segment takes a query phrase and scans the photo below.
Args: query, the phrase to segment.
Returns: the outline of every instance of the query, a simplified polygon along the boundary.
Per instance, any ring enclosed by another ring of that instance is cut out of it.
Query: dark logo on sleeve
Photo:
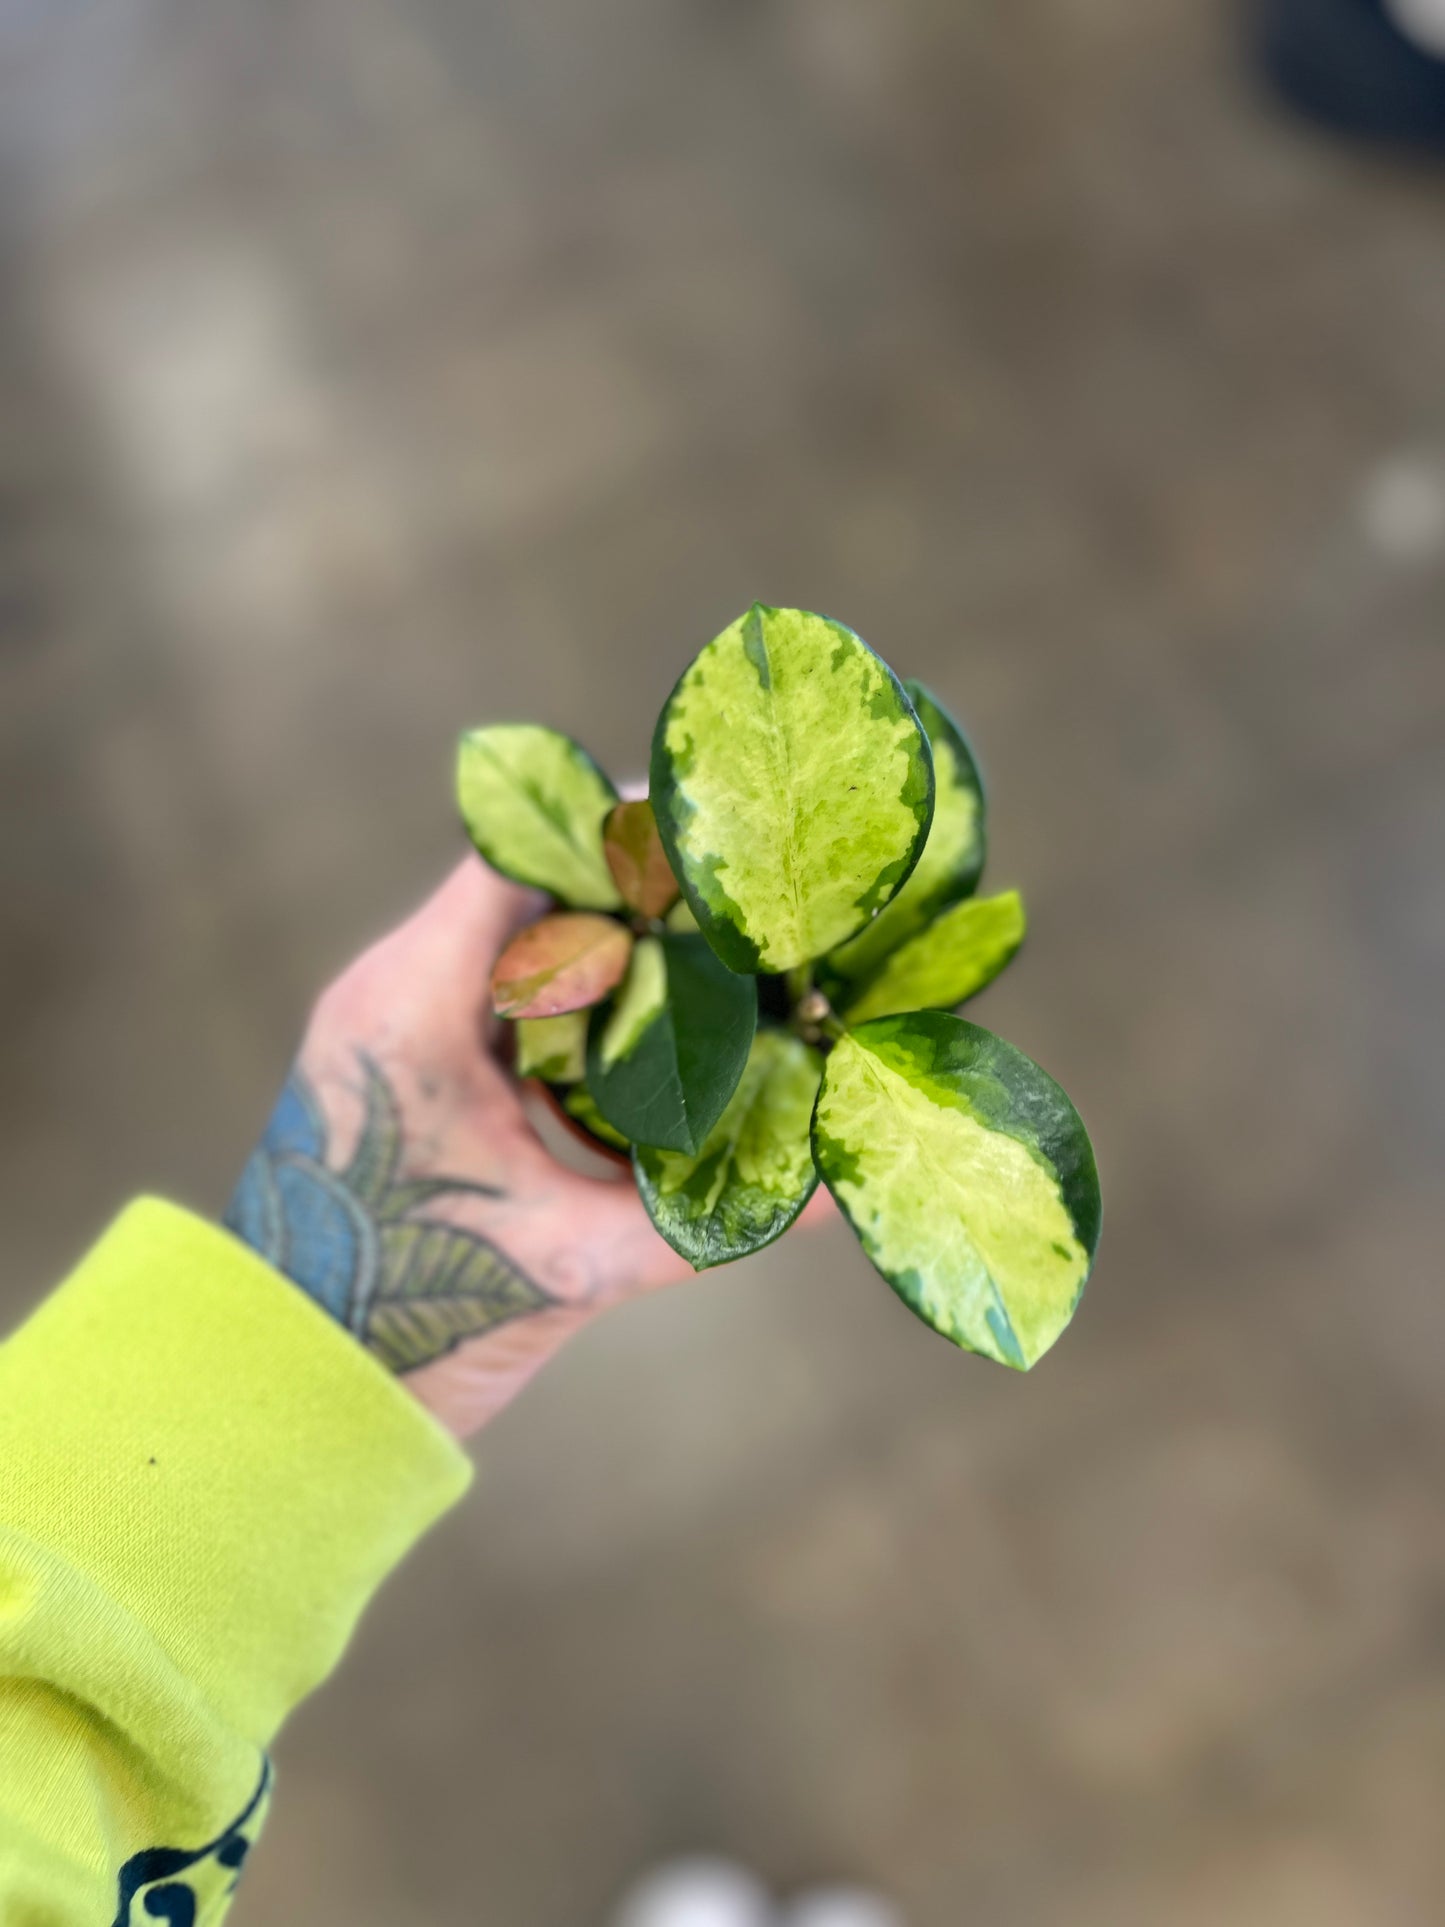
[[[247,1856],[260,1829],[270,1797],[272,1777],[270,1763],[265,1762],[258,1787],[243,1812],[214,1840],[196,1849],[157,1847],[140,1852],[126,1862],[119,1875],[119,1904],[113,1927],[145,1927],[145,1923],[165,1923],[167,1927],[199,1927],[216,1919],[237,1884]]]

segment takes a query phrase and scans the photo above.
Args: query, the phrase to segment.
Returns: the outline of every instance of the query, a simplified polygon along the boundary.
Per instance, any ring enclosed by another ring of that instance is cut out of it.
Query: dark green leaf
[[[742,1075],[756,1024],[757,993],[754,979],[729,972],[700,936],[666,936],[641,939],[635,948],[632,968],[613,1009],[594,1013],[589,1034],[587,1085],[603,1117],[631,1142],[690,1152],[698,1150],[727,1105]]]

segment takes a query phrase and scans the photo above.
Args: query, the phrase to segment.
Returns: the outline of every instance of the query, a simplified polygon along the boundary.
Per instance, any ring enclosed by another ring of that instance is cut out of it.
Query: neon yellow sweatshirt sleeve
[[[267,1746],[286,1713],[332,1671],[371,1592],[470,1480],[468,1460],[416,1401],[313,1302],[225,1232],[158,1200],[129,1207],[66,1283],[0,1349],[0,1919],[6,1927],[210,1927],[222,1917],[271,1793]]]

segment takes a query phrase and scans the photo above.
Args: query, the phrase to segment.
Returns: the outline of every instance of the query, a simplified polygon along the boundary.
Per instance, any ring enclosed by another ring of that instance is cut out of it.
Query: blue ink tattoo
[[[314,1092],[299,1067],[293,1070],[256,1152],[249,1159],[225,1217],[226,1227],[302,1288],[392,1371],[403,1375],[504,1324],[552,1305],[551,1297],[482,1235],[418,1214],[430,1200],[445,1195],[502,1196],[496,1188],[461,1179],[402,1175],[402,1118],[392,1088],[375,1062],[362,1054],[366,1109],[362,1132],[349,1163],[338,1172],[327,1166],[328,1127]]]

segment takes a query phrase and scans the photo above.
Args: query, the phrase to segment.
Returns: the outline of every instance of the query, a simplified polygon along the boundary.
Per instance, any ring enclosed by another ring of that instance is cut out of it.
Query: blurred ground
[[[754,595],[837,613],[959,709],[993,775],[995,878],[1028,892],[1032,945],[980,1012],[1066,1082],[1096,1134],[1109,1202],[1101,1263],[1075,1332],[1028,1381],[956,1356],[902,1313],[841,1233],[635,1308],[589,1336],[484,1442],[479,1490],[378,1602],[343,1673],[284,1739],[279,1808],[237,1922],[589,1927],[650,1856],[702,1846],[739,1852],[777,1883],[853,1875],[900,1892],[919,1927],[1395,1927],[1445,1918],[1445,1535],[1441,1515],[1445,631],[1445,185],[1273,122],[1236,68],[1226,13],[1180,0],[1054,0],[1003,8],[925,0],[258,1],[2,0],[0,101],[0,1313],[17,1316],[128,1193],[149,1185],[217,1210],[277,1084],[313,988],[455,856],[449,747],[463,722],[532,715],[578,731],[616,771],[638,767],[658,701],[687,657]]]

